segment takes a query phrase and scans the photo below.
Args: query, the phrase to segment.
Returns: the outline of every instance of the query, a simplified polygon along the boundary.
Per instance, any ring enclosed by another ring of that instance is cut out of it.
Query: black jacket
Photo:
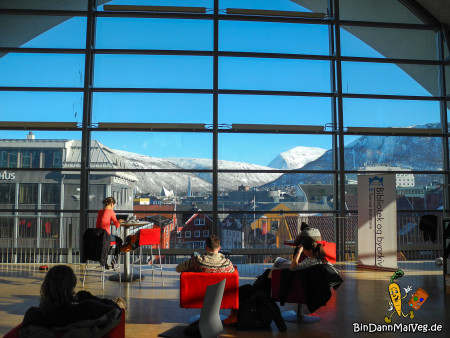
[[[273,319],[277,327],[281,331],[286,331],[287,328],[278,306],[272,298],[260,290],[255,289],[252,285],[249,284],[239,287],[239,303],[237,328],[240,330],[245,330],[263,328],[269,327]]]
[[[83,244],[81,262],[85,263],[88,260],[99,261],[102,266],[106,265],[107,261],[110,244],[110,236],[105,229],[101,229],[93,228],[89,228],[84,232],[83,239]]]
[[[303,270],[293,271],[284,268],[281,272],[280,281],[280,305],[284,305],[287,295],[295,276],[298,276],[298,278],[302,287],[308,309],[312,313],[322,306],[325,306],[328,301],[331,297],[331,287],[337,289],[343,281],[335,268],[329,264],[317,264]]]

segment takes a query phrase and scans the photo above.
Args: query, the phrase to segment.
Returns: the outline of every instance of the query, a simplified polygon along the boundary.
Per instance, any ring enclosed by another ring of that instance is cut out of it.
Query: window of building
[[[275,232],[278,231],[279,223],[279,221],[277,220],[271,220],[270,224],[271,230],[271,232]]]
[[[177,238],[182,238],[182,232],[180,231],[178,232],[177,233]]]
[[[8,238],[12,238],[13,236],[14,222],[14,218],[12,217],[1,217],[0,220],[0,239]]]
[[[17,168],[17,164],[18,152],[14,150],[2,150],[0,153],[0,167],[13,168]]]
[[[36,218],[19,218],[19,222],[18,235],[19,238],[36,238],[37,220]]]
[[[13,183],[0,183],[0,204],[14,204],[15,202],[15,186],[17,186]]]
[[[20,184],[19,185],[19,204],[37,204],[38,202],[38,184],[36,183],[22,183]]]
[[[40,154],[41,153],[37,150],[22,150],[21,153],[21,167],[24,168],[39,168]]]
[[[43,167],[46,168],[61,168],[62,166],[62,151],[60,150],[45,150],[42,152],[43,160]]]
[[[194,237],[200,237],[200,230],[195,230],[194,233]]]
[[[200,249],[204,249],[205,242],[196,241],[195,243],[194,241],[194,248]]]
[[[60,232],[60,223],[59,218],[43,217],[41,220],[41,238],[48,240],[55,240],[59,238]]]
[[[209,230],[203,230],[203,237],[206,237],[204,238],[209,237]]]
[[[41,203],[44,204],[60,204],[60,201],[61,189],[59,184],[47,183],[43,183],[42,186],[42,190]]]
[[[185,234],[185,238],[191,238],[191,231],[186,231]]]
[[[196,225],[205,225],[205,220],[202,216],[202,218],[198,217],[199,218],[195,218],[194,223]]]

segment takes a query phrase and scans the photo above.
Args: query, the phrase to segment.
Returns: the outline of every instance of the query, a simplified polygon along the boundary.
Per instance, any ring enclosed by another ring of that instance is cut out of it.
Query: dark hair
[[[104,201],[103,199],[103,203],[105,207],[108,205],[112,204],[116,204],[116,199],[115,201],[114,197],[107,197]]]
[[[40,307],[45,311],[51,311],[63,307],[68,307],[72,304],[74,296],[74,290],[77,282],[75,274],[71,267],[64,265],[56,265],[50,269],[47,273],[41,286],[40,295]]]
[[[206,240],[205,244],[206,248],[208,248],[212,250],[218,249],[220,246],[220,241],[218,237],[214,235],[210,235]]]
[[[305,222],[302,222],[301,224],[300,231],[302,231],[308,227],[310,226]]]
[[[309,237],[305,237],[302,242],[302,245],[304,249],[308,250],[312,250],[312,252],[313,256],[319,259],[324,262],[326,261],[326,256],[324,248],[322,244],[316,242],[313,238]]]

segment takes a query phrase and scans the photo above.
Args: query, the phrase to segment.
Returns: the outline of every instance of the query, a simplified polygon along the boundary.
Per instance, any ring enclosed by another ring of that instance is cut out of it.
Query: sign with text
[[[379,268],[397,269],[397,226],[396,185],[396,179],[395,174],[371,174],[371,175],[358,175],[358,265]]]

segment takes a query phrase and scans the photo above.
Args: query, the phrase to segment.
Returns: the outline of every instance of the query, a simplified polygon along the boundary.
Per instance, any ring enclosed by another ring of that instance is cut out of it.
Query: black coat
[[[89,228],[84,232],[83,239],[83,244],[81,262],[85,263],[88,260],[99,261],[101,265],[105,266],[107,264],[107,260],[110,246],[110,236],[106,230],[102,229],[93,228]]]
[[[322,306],[325,306],[328,301],[331,297],[331,287],[337,289],[343,281],[336,269],[331,264],[317,264],[303,270],[292,271],[288,269],[284,269],[281,271],[280,282],[280,304],[283,305],[287,296],[289,290],[296,275],[298,276],[305,298],[308,310],[312,313]]]

